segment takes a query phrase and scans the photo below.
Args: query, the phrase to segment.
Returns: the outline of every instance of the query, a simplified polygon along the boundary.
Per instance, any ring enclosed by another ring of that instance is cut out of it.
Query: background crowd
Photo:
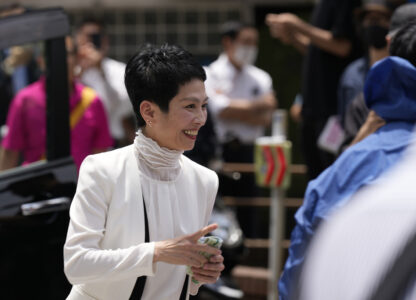
[[[289,11],[269,11],[260,22],[266,33],[256,24],[247,23],[241,19],[229,19],[217,29],[216,42],[220,50],[217,57],[200,59],[207,76],[205,86],[208,99],[208,119],[198,136],[195,148],[185,154],[197,162],[221,173],[220,165],[224,163],[253,163],[254,147],[257,138],[271,133],[273,112],[278,108],[289,110],[295,141],[295,152],[303,154],[298,160],[306,165],[308,187],[298,193],[304,194],[303,204],[296,212],[289,251],[278,289],[280,299],[363,299],[376,294],[383,274],[389,277],[388,268],[369,268],[375,273],[355,271],[355,266],[364,263],[361,254],[369,249],[376,251],[381,239],[386,238],[384,245],[391,250],[373,259],[372,265],[393,264],[414,234],[414,224],[399,217],[408,215],[413,208],[414,196],[409,178],[416,179],[409,165],[414,167],[414,150],[416,111],[416,4],[398,0],[321,0],[313,8],[310,20]],[[124,83],[125,63],[110,57],[111,48],[116,46],[111,39],[106,18],[92,14],[73,24],[73,33],[66,38],[71,129],[71,154],[78,169],[86,156],[131,144],[135,138],[137,126]],[[1,49],[0,90],[0,171],[46,159],[46,115],[45,64],[42,44],[30,44]],[[277,76],[266,67],[274,61],[266,55],[290,47],[303,57],[298,89],[290,100],[280,91],[293,70],[287,68]],[[253,175],[242,173],[237,181],[223,173],[220,182],[220,194],[248,197],[268,196],[268,192],[256,187]],[[267,237],[263,224],[264,211],[258,208],[239,207],[234,212],[246,238]],[[397,240],[392,232],[385,236],[375,233],[382,217],[391,218],[391,226],[408,230]],[[16,3],[0,7],[0,18],[24,13],[30,8]],[[409,271],[405,286],[394,287],[403,299],[413,293],[415,274]],[[265,34],[276,42],[265,50],[260,38]],[[360,275],[360,285],[355,277],[352,289],[348,284],[356,274]],[[392,192],[399,190],[398,198],[396,203]],[[361,227],[372,229],[357,235]],[[340,239],[345,234],[358,240]],[[332,288],[323,288],[328,279]],[[396,210],[392,217],[388,209]],[[348,271],[341,277],[341,269]],[[379,207],[375,198],[381,198]],[[231,275],[226,268],[225,276]]]

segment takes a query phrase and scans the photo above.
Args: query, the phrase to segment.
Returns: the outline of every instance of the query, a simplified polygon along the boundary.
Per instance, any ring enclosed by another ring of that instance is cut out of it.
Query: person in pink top
[[[8,130],[2,142],[0,150],[0,170],[12,168],[18,165],[20,153],[23,157],[23,165],[44,159],[46,152],[46,78],[43,78],[21,90],[11,102],[6,122]],[[70,89],[71,135],[71,154],[78,169],[87,155],[104,151],[113,145],[113,141],[110,135],[106,114],[102,103],[93,90],[73,80],[72,71],[74,63],[74,48],[71,40],[67,38],[68,62],[68,76]]]

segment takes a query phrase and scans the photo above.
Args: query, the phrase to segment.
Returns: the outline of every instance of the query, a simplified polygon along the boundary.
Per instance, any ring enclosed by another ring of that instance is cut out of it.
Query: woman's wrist
[[[153,263],[159,262],[162,261],[163,251],[164,246],[164,242],[163,241],[159,241],[154,243],[154,248]]]
[[[159,261],[160,251],[160,242],[155,242],[154,246],[153,263],[155,263]]]

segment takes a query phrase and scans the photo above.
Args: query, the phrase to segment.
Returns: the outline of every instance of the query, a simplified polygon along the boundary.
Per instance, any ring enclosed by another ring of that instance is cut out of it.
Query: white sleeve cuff
[[[141,245],[143,248],[140,250],[145,251],[146,261],[144,268],[144,272],[143,275],[152,277],[155,276],[157,268],[157,263],[153,263],[154,253],[155,242],[150,242]]]

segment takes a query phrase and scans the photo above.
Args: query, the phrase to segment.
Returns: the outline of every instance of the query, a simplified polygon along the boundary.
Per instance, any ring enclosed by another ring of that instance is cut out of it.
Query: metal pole
[[[270,216],[269,225],[269,235],[270,245],[268,255],[269,283],[268,281],[268,300],[278,300],[278,291],[277,286],[280,276],[280,272],[282,268],[282,259],[283,247],[282,242],[284,237],[285,215],[284,199],[285,195],[283,189],[275,188],[271,188],[271,195]],[[283,110],[276,110],[273,116],[272,133],[273,136],[279,136],[286,137],[287,125],[287,113]]]
[[[283,202],[284,198],[284,191],[274,187],[271,191],[270,222],[269,226],[270,244],[268,256],[269,281],[268,284],[268,300],[274,300],[278,299],[278,292],[277,287],[278,281],[280,277],[280,272],[282,268],[282,251],[283,247],[282,243],[283,239],[285,219],[285,215]]]

